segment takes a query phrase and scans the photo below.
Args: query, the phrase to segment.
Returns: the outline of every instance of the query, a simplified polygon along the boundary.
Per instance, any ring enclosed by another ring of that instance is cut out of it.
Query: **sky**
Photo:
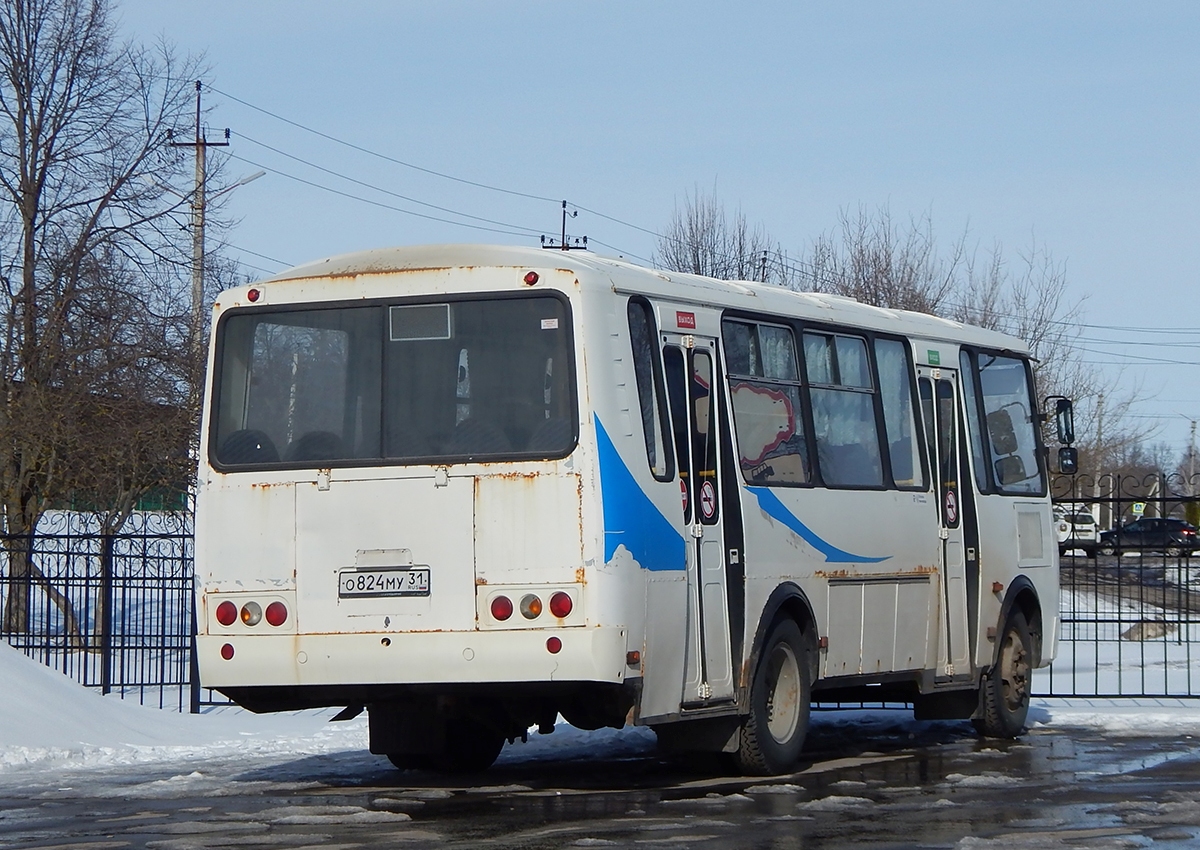
[[[211,139],[231,128],[225,179],[268,173],[227,195],[230,251],[256,276],[325,256],[384,246],[448,242],[526,244],[559,232],[561,199],[579,214],[567,226],[600,253],[646,262],[655,252],[655,236],[689,194],[706,193],[766,230],[793,256],[836,226],[840,212],[886,208],[897,222],[927,216],[945,249],[963,234],[981,257],[999,244],[1014,270],[1035,245],[1065,267],[1071,299],[1084,301],[1080,349],[1109,375],[1119,394],[1139,393],[1133,415],[1178,452],[1187,445],[1190,421],[1200,417],[1200,333],[1192,316],[1200,174],[1200,3],[858,2],[533,2],[462,0],[441,3],[290,0],[211,0],[202,4],[125,0],[117,4],[122,35],[147,43],[163,36],[184,52],[204,53],[210,70],[204,98]]]

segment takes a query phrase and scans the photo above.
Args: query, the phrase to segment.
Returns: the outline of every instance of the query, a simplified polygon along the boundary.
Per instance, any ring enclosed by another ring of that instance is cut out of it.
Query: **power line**
[[[265,165],[235,154],[230,154],[231,158],[270,172],[308,186],[326,191],[339,196],[369,204],[381,208],[425,219],[472,229],[528,238],[528,233],[470,224],[421,213],[359,196],[302,178],[296,175]]]
[[[487,190],[529,199],[557,203],[561,200],[505,188],[463,178],[441,172],[399,159],[353,143],[305,125],[258,106],[222,90],[210,86],[211,90],[249,108],[317,136],[360,152],[386,161],[441,178]]]
[[[502,221],[485,218],[427,202],[389,190],[325,167],[239,133],[238,137],[287,158],[322,172],[383,194],[443,212],[499,226],[527,230],[530,235],[539,235],[542,230]]]

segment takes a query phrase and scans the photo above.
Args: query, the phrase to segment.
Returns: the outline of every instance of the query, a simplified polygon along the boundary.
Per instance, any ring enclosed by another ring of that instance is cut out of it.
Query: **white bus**
[[[256,712],[345,705],[343,716],[369,711],[370,748],[400,766],[472,771],[490,766],[505,740],[552,729],[558,715],[582,729],[651,725],[665,749],[724,751],[747,773],[784,773],[798,761],[813,700],[906,700],[922,718],[972,718],[985,735],[1015,737],[1026,722],[1031,671],[1054,657],[1058,617],[1058,554],[1027,348],[1018,339],[925,315],[875,308],[845,298],[655,271],[585,253],[487,246],[436,246],[374,251],[324,260],[221,293],[215,307],[197,500],[198,649],[203,683]]]

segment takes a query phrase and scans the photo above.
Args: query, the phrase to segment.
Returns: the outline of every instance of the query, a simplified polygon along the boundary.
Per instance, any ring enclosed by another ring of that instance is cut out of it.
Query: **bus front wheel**
[[[977,731],[986,737],[1001,738],[1016,738],[1024,728],[1030,704],[1030,682],[1032,651],[1032,641],[1026,618],[1020,610],[1014,610],[1009,616],[1001,635],[1001,643],[996,663],[983,679],[980,689],[980,706],[973,723]]]
[[[798,760],[808,728],[811,690],[805,663],[804,638],[796,623],[788,618],[775,624],[764,643],[750,691],[749,713],[743,719],[739,734],[736,760],[739,768],[747,774],[768,775],[790,772]]]

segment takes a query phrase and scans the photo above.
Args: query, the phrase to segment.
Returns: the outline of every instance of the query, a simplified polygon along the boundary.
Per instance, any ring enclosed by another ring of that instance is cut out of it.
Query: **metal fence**
[[[1062,540],[1059,651],[1053,666],[1034,675],[1035,693],[1042,696],[1199,698],[1200,694],[1200,546],[1195,537],[1182,533],[1183,524],[1194,527],[1200,520],[1200,480],[1150,473],[1117,475],[1057,477],[1051,490],[1056,506],[1056,532]],[[1092,540],[1069,520],[1081,513],[1094,519],[1099,538]],[[1140,519],[1147,530],[1119,532]]]
[[[196,666],[193,585],[193,538],[190,514],[150,512],[135,515],[118,534],[104,535],[86,514],[48,513],[33,537],[0,537],[0,640],[88,686],[148,705],[193,712],[214,701],[212,692],[201,689]],[[1200,697],[1200,549],[1122,542],[1125,552],[1112,555],[1067,536],[1061,561],[1061,627],[1058,656],[1051,667],[1036,671],[1032,687],[1039,697]],[[1063,516],[1087,512],[1101,529],[1124,526],[1138,518],[1168,518],[1200,524],[1200,488],[1196,482],[1150,474],[1145,476],[1061,477],[1052,482],[1056,507]]]
[[[44,516],[34,536],[0,537],[0,638],[25,654],[89,686],[146,704],[183,711],[199,711],[202,696],[195,665],[193,579],[193,535],[189,514],[151,512],[135,514],[117,534],[102,534],[94,518],[81,513],[53,512]]]

